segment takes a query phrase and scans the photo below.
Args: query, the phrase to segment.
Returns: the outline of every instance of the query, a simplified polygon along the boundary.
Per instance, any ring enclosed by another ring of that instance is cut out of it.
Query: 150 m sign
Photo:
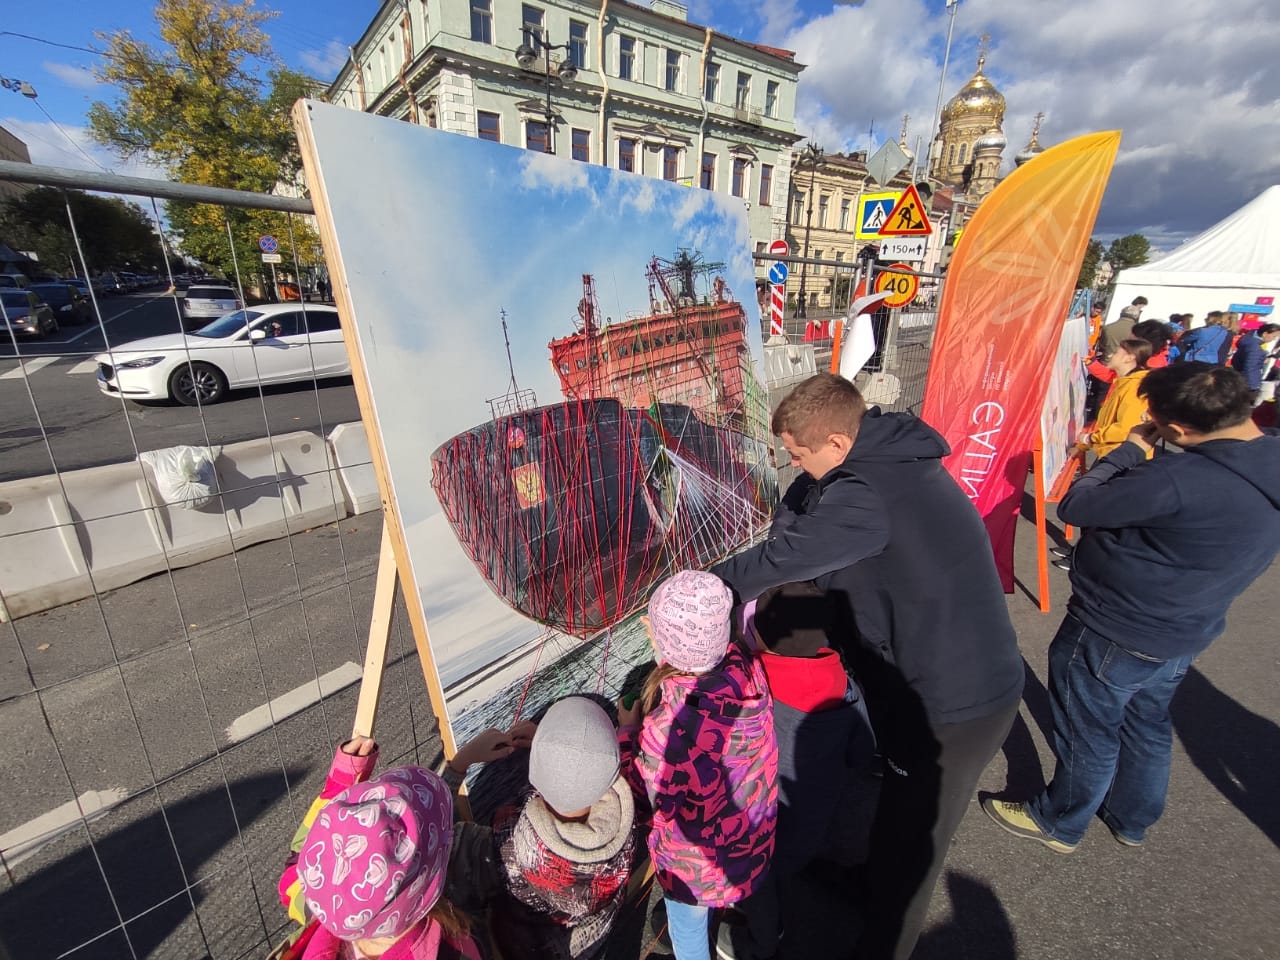
[[[877,276],[873,292],[889,291],[890,295],[882,303],[891,308],[903,307],[914,300],[918,292],[919,280],[908,264],[895,263]]]

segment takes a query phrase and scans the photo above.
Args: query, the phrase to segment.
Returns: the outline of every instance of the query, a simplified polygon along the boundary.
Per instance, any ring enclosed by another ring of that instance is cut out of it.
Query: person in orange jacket
[[[1099,458],[1105,456],[1124,442],[1130,431],[1143,421],[1147,408],[1146,401],[1138,396],[1138,387],[1148,372],[1147,365],[1151,355],[1152,345],[1148,340],[1126,339],[1119,343],[1105,366],[1115,374],[1092,429],[1080,434],[1077,449],[1094,451]]]

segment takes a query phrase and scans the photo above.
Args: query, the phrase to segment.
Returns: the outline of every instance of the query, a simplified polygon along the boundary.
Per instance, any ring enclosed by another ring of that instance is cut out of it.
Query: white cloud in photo
[[[1096,130],[1122,130],[1121,149],[1095,232],[1103,238],[1139,231],[1166,248],[1211,225],[1279,181],[1280,111],[1280,21],[1272,0],[1224,0],[1208,6],[1195,0],[1075,0],[1069,4],[1042,0],[964,0],[957,9],[955,35],[943,102],[973,74],[978,38],[986,31],[993,37],[986,73],[1006,96],[1006,171],[1029,137],[1036,112],[1046,113],[1040,141],[1047,146]],[[948,18],[938,4],[912,0],[868,0],[856,6],[842,5],[781,35],[760,34],[761,41],[794,50],[807,69],[800,75],[796,127],[828,150],[873,149],[889,137],[896,139],[903,113],[912,115],[908,145],[927,154]],[[873,121],[877,132],[870,145],[867,131]]]
[[[549,189],[553,192],[569,192],[584,191],[594,196],[588,175],[587,165],[576,161],[570,161],[552,154],[529,151],[521,160],[521,186],[527,190]]]
[[[44,61],[42,65],[44,70],[66,85],[82,90],[93,91],[99,86],[99,82],[90,70],[82,66],[54,61]]]
[[[329,79],[335,77],[349,57],[348,46],[337,40],[330,40],[322,48],[304,50],[299,53],[299,60],[304,69],[319,79]]]

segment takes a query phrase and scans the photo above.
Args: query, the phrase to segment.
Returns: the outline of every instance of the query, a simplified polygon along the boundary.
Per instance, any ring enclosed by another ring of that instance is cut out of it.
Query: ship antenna
[[[519,388],[516,380],[508,332],[507,317],[505,308],[501,308],[500,313],[504,341],[510,376],[510,392],[514,394],[518,393]]]

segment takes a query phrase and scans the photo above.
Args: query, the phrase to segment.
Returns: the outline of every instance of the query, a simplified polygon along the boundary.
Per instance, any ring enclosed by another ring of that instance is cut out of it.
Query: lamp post
[[[809,254],[809,243],[813,209],[813,196],[816,178],[816,170],[823,157],[823,149],[810,141],[802,151],[797,162],[800,167],[808,166],[811,172],[807,208],[802,258],[807,261]],[[807,320],[806,286],[807,274],[807,263],[802,262],[797,317]]]
[[[535,44],[523,43],[516,49],[515,56],[520,67],[530,71],[539,60],[537,47],[541,47],[543,54],[544,81],[546,88],[545,118],[547,129],[545,152],[553,154],[552,135],[554,123],[551,92],[554,79],[564,83],[573,82],[577,73],[577,68],[569,57],[571,44],[550,44],[545,29],[541,37],[534,37]],[[565,51],[565,58],[557,62],[553,70],[551,55],[552,49]]]
[[[933,163],[934,159],[932,147],[937,138],[947,73],[956,17],[960,0],[947,0],[946,9],[949,15],[949,23],[940,78],[931,134],[934,138],[931,142],[929,162],[930,166],[926,173],[926,177],[933,178]]]

